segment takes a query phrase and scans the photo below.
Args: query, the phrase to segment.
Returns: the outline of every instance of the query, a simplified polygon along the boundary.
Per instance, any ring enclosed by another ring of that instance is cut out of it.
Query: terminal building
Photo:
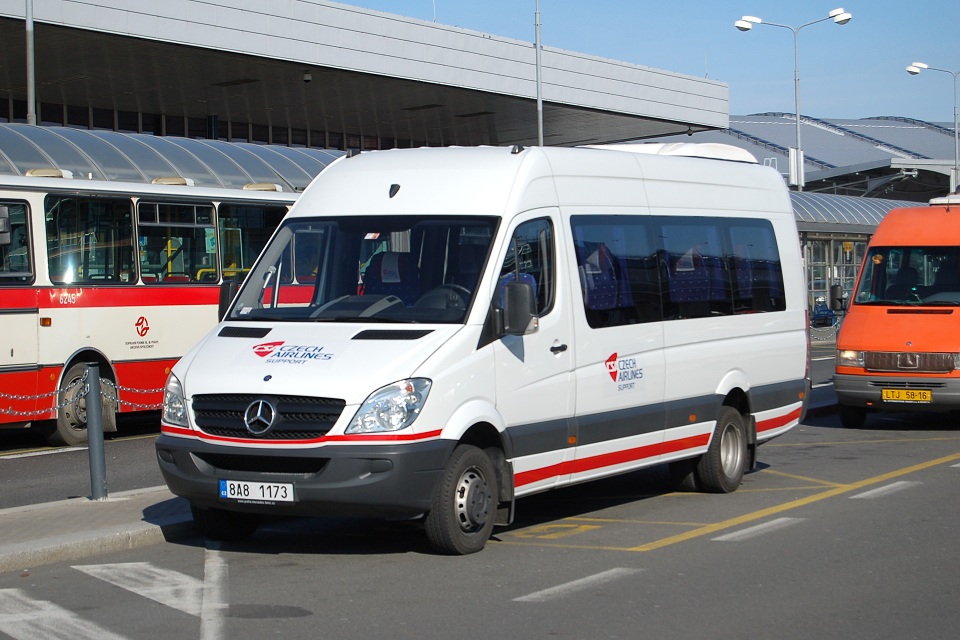
[[[125,137],[137,139],[198,184],[238,186],[244,181],[275,182],[297,191],[334,156],[345,152],[421,146],[536,144],[570,146],[639,140],[724,142],[748,149],[759,161],[785,173],[795,122],[792,113],[731,117],[725,83],[543,46],[538,66],[535,44],[321,0],[286,3],[250,0],[239,8],[227,0],[62,0],[51,2],[0,1],[0,174],[23,175],[25,152],[53,167],[61,164],[81,180],[104,168],[90,160]],[[850,121],[803,119],[806,190],[791,193],[809,271],[811,304],[836,282],[850,290],[869,235],[889,209],[947,193],[942,159],[952,156],[952,129],[946,125],[889,117]],[[112,166],[124,165],[123,175],[100,171],[108,179],[138,180],[136,168],[114,158]],[[260,162],[238,170],[238,160],[252,157]],[[146,136],[166,137],[167,143],[143,141]]]

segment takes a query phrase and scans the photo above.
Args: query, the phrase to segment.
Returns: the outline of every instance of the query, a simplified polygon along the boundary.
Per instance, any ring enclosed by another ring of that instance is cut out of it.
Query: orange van
[[[870,241],[847,312],[838,336],[834,385],[840,406],[841,421],[846,428],[862,427],[868,413],[875,411],[947,411],[960,409],[960,194],[932,200],[930,206],[894,209],[884,217]]]

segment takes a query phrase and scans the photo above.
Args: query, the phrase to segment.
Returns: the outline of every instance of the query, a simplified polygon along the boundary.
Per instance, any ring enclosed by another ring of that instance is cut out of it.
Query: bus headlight
[[[838,350],[837,353],[836,362],[837,366],[854,367],[864,367],[864,356],[862,351],[852,350]]]
[[[180,382],[172,372],[168,377],[164,390],[162,410],[162,420],[168,424],[185,427],[188,426],[186,404],[182,387]]]
[[[349,434],[389,432],[403,429],[412,424],[419,414],[425,402],[431,386],[431,381],[427,379],[407,379],[385,386],[371,394],[364,402],[345,431]]]

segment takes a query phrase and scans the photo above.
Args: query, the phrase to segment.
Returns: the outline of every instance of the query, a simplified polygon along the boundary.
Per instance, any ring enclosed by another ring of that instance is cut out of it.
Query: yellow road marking
[[[781,513],[857,490],[895,478],[960,459],[960,453],[954,454],[849,484],[836,487],[827,491],[779,505],[750,513],[646,544],[630,548],[629,551],[649,551],[710,534],[719,531]]]
[[[960,460],[960,453],[953,454],[869,478],[849,484],[839,485],[825,491],[803,498],[750,513],[713,524],[699,525],[696,529],[637,546],[631,547],[596,545],[583,545],[514,540],[496,539],[497,543],[504,544],[586,550],[644,552],[654,550],[714,533],[726,529],[788,511],[893,479],[940,465]],[[516,532],[508,532],[509,536],[534,538],[535,536],[518,536]]]
[[[766,475],[773,475],[795,479],[816,484],[837,487],[846,486],[842,483],[839,483],[803,476],[777,471],[770,469],[765,469],[760,472]]]
[[[591,522],[612,523],[637,524],[663,525],[672,526],[704,526],[709,523],[699,522],[685,522],[663,521],[656,521],[627,519],[605,518],[593,517],[572,516],[564,518],[566,520]]]

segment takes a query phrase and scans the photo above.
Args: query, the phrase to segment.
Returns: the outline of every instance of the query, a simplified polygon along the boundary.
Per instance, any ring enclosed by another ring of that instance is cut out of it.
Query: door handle
[[[555,354],[565,352],[568,348],[566,344],[562,344],[558,345],[550,346],[550,351]]]

